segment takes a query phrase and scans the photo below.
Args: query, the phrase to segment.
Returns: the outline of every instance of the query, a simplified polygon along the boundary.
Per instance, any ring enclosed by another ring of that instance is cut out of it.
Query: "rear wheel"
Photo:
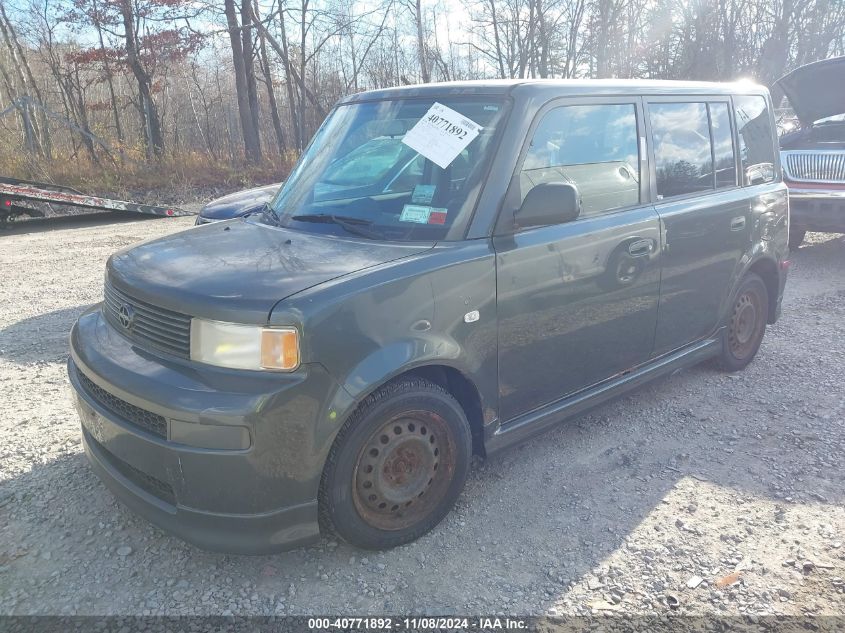
[[[414,540],[436,526],[451,509],[464,486],[471,458],[471,436],[468,422],[459,403],[442,387],[423,379],[407,378],[386,385],[367,398],[340,431],[328,458],[322,479],[319,502],[321,526],[354,545],[369,549],[391,548]]]
[[[789,248],[794,250],[800,247],[804,240],[806,235],[807,230],[791,227],[790,228],[788,242]]]
[[[738,291],[726,326],[723,333],[721,354],[719,358],[719,363],[725,371],[737,371],[747,366],[753,359],[759,349],[766,329],[769,301],[766,285],[756,273],[749,273],[743,280]]]

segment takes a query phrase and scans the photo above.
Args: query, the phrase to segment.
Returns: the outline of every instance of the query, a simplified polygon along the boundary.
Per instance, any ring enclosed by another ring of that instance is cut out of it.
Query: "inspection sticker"
[[[431,211],[429,215],[428,224],[435,224],[444,225],[446,222],[448,209],[442,208],[431,207]]]
[[[459,113],[439,103],[435,102],[421,119],[403,137],[402,142],[445,170],[457,156],[475,139],[483,128]]]
[[[425,185],[419,184],[415,186],[412,194],[411,203],[426,204],[431,202],[434,196],[436,189],[436,185]]]
[[[430,206],[410,205],[404,205],[400,217],[400,221],[427,224],[432,210]]]

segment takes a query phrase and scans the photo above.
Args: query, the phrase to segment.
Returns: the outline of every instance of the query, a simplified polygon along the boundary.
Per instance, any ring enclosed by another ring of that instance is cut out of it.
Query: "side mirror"
[[[515,215],[516,224],[522,228],[551,225],[565,223],[574,220],[579,216],[581,208],[581,197],[576,186],[568,183],[542,183],[533,187],[526,196],[520,208]]]

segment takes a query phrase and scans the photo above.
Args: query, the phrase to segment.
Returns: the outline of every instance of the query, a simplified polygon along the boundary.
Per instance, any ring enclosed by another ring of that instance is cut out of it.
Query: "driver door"
[[[646,163],[641,159],[639,139],[644,136],[641,102],[637,97],[596,101],[566,99],[546,107],[538,117],[508,191],[494,239],[497,270],[498,338],[500,415],[504,423],[648,361],[653,348],[660,283],[660,223],[650,200]],[[518,211],[528,191],[539,184],[557,182],[575,185],[581,195],[580,216],[569,222],[521,228]]]

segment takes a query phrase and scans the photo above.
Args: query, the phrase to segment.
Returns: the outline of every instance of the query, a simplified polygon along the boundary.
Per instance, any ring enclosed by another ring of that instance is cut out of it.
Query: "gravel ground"
[[[121,221],[110,219],[21,228],[0,237],[0,401],[4,406],[0,430],[0,614],[208,614],[449,613],[580,614],[596,612],[720,614],[845,614],[845,469],[845,390],[845,239],[816,233],[795,255],[781,322],[770,328],[758,359],[743,373],[727,376],[704,365],[682,371],[476,466],[455,511],[434,531],[415,543],[384,553],[363,552],[326,538],[317,546],[274,556],[236,557],[200,551],[154,528],[119,505],[87,468],[65,373],[66,336],[76,315],[100,299],[104,261],[117,248],[188,227],[191,218]]]

